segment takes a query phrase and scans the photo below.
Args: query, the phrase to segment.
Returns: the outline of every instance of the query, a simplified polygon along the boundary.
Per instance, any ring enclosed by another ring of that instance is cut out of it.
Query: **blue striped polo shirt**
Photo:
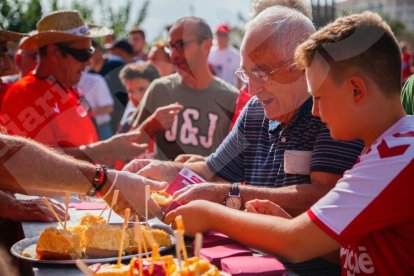
[[[284,173],[284,154],[286,150],[310,151],[310,172],[325,172],[342,175],[344,171],[352,167],[363,148],[363,143],[358,141],[348,142],[333,140],[325,124],[321,122],[319,118],[311,115],[312,103],[312,98],[308,99],[300,108],[294,120],[284,128],[278,122],[266,119],[263,107],[257,98],[253,97],[245,107],[239,117],[233,129],[215,152],[208,157],[207,166],[218,176],[230,182],[237,182],[246,181],[247,184],[274,187],[296,184],[306,184],[311,183],[310,174],[302,174]]]

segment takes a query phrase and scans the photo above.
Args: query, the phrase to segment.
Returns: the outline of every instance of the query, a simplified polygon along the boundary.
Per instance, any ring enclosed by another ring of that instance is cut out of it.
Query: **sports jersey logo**
[[[341,262],[344,268],[347,273],[346,275],[351,276],[358,274],[374,274],[375,270],[371,256],[367,252],[366,246],[358,246],[355,251],[353,248],[341,248],[340,252]]]

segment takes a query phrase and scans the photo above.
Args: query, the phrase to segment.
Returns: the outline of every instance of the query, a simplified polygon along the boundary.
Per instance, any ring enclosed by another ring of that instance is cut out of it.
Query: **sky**
[[[242,16],[248,20],[251,0],[150,0],[150,3],[147,17],[141,27],[146,31],[147,37],[147,41],[151,42],[162,34],[166,35],[163,31],[165,26],[171,24],[179,18],[186,16],[192,15],[203,18],[207,21],[213,30],[217,25],[225,23],[233,27],[243,24],[238,18],[238,14],[242,14]],[[126,0],[102,0],[112,4],[114,8],[125,5]],[[49,13],[51,10],[51,0],[41,0],[42,5],[44,12]],[[58,0],[59,5],[63,8],[70,8],[72,0]],[[79,2],[85,2],[89,5],[96,5],[97,0],[75,0]],[[133,0],[133,4],[138,6],[137,11],[142,5],[144,0]],[[96,9],[93,18],[99,18],[99,9]],[[95,23],[106,25],[98,19]]]
[[[203,18],[208,22],[213,30],[217,25],[225,23],[231,26],[238,26],[242,23],[238,18],[238,13],[242,14],[244,18],[249,18],[250,0],[151,0],[147,17],[141,27],[147,32],[148,41],[151,41],[157,37],[163,30],[164,26],[172,23],[180,17],[192,15]],[[142,4],[143,0],[139,0],[138,3]]]

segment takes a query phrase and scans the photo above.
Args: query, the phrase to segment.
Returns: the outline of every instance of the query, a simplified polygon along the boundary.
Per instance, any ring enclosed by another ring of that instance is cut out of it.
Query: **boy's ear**
[[[353,76],[348,80],[349,88],[351,91],[356,102],[357,101],[358,102],[365,98],[367,94],[367,89],[366,85],[364,81],[361,77],[355,76]]]

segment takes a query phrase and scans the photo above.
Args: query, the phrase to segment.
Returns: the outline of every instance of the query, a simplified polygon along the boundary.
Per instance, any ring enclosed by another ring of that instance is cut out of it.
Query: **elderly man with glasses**
[[[204,162],[182,164],[169,162],[132,161],[126,169],[138,171],[141,175],[156,179],[173,180],[179,170],[185,166],[212,182],[226,181],[232,183],[243,182],[248,185],[211,184],[193,185],[176,193],[176,200],[183,204],[195,199],[206,199],[224,204],[229,195],[237,198],[231,202],[241,209],[245,202],[257,198],[270,200],[278,204],[294,216],[301,213],[333,187],[344,171],[352,167],[363,146],[361,142],[349,142],[333,141],[325,124],[311,114],[312,99],[308,93],[304,71],[296,68],[293,62],[295,48],[315,31],[313,24],[308,18],[292,9],[279,6],[276,10],[281,21],[268,22],[268,16],[263,16],[250,22],[246,28],[246,33],[241,46],[241,67],[236,73],[242,81],[248,83],[250,93],[254,96],[245,107],[232,130],[217,150]]]
[[[197,154],[205,156],[216,150],[228,133],[235,108],[235,103],[238,96],[238,89],[211,74],[208,63],[208,58],[212,44],[212,33],[210,28],[204,20],[196,17],[185,17],[176,21],[169,31],[168,47],[170,51],[171,62],[176,67],[177,73],[155,80],[148,89],[144,97],[136,119],[131,126],[144,133],[146,130],[143,124],[159,107],[170,105],[178,102],[183,108],[179,112],[171,110],[171,115],[174,115],[172,127],[167,126],[155,134],[156,145],[155,158],[163,160],[174,160],[179,154]]]
[[[295,48],[315,31],[312,22],[300,12],[284,7],[277,7],[272,10],[273,14],[266,13],[252,20],[246,27],[246,31],[241,47],[241,68],[236,72],[240,79],[249,84],[249,92],[254,96],[243,110],[231,132],[217,150],[204,162],[182,164],[176,163],[133,161],[125,168],[131,171],[137,171],[141,175],[154,179],[172,180],[184,165],[211,182],[229,182],[234,184],[204,184],[190,185],[174,194],[175,198],[179,203],[184,204],[196,199],[205,199],[239,209],[244,209],[244,203],[254,199],[267,199],[279,205],[292,216],[299,215],[329,191],[341,177],[344,171],[352,167],[361,151],[363,146],[361,142],[345,142],[333,140],[325,124],[317,117],[312,116],[312,98],[308,93],[304,71],[296,68],[293,61]],[[248,185],[238,185],[241,181]]]

